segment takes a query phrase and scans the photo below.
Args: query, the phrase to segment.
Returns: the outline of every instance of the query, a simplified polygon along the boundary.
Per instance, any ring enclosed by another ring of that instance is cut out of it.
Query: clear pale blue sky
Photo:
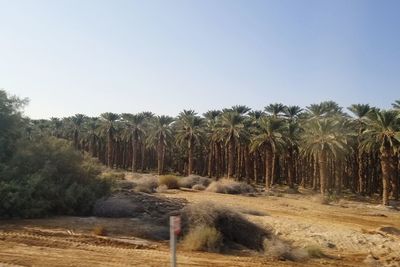
[[[394,0],[377,1],[357,0],[285,0],[267,1],[246,0],[116,1],[40,1],[0,0],[0,87],[14,94],[30,98],[31,102],[26,109],[26,114],[35,118],[61,117],[81,113],[94,116],[107,111],[132,113],[147,110],[160,114],[175,115],[183,109],[194,109],[199,112],[242,104],[259,110],[272,101],[303,106],[325,100],[333,100],[346,107],[352,103],[369,103],[386,109],[400,95],[400,1]]]

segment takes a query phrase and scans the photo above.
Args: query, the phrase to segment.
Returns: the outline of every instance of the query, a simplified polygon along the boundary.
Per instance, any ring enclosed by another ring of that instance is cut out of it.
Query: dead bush
[[[124,180],[125,178],[125,174],[124,172],[110,171],[106,171],[101,174],[101,177],[105,179],[116,180]]]
[[[156,190],[157,193],[163,193],[167,192],[168,188],[166,185],[161,185],[157,187]]]
[[[171,175],[163,175],[165,176],[160,176],[158,180],[158,185],[166,185],[168,189],[179,189],[178,180],[179,179],[175,176]]]
[[[219,252],[223,245],[223,241],[221,233],[216,229],[217,228],[201,225],[199,225],[189,231],[185,237],[182,243],[185,249],[195,251]]]
[[[136,192],[150,193],[154,193],[159,184],[158,185],[158,181],[157,177],[153,176],[142,176],[141,178],[134,180],[135,185],[134,190]]]
[[[212,202],[200,202],[202,203],[193,204],[185,207],[181,212],[183,233],[188,234],[191,230],[198,226],[203,226],[215,228],[219,232],[222,234],[224,245],[235,244],[240,244],[250,249],[259,250],[263,250],[263,240],[271,236],[271,232],[249,221],[239,213],[226,207],[218,205]]]
[[[270,239],[265,239],[263,244],[264,246],[264,252],[267,257],[271,257],[271,258],[280,260],[301,261],[307,259],[308,256],[306,251],[304,249],[296,248],[293,249],[289,244],[283,241],[276,238],[272,238]]]
[[[239,182],[224,178],[220,180],[212,182],[207,188],[206,191],[218,193],[229,194],[244,194],[253,193],[256,191],[255,190],[252,186],[245,183]]]
[[[98,225],[94,227],[92,231],[93,234],[99,236],[106,236],[107,234],[106,228],[104,226]]]
[[[312,198],[312,201],[323,205],[329,205],[331,202],[330,198],[327,196],[321,195],[317,195]]]
[[[314,258],[324,258],[328,256],[317,246],[309,246],[305,248],[305,249],[309,257]]]
[[[204,185],[200,184],[195,184],[192,188],[192,189],[200,191],[204,191],[206,188]]]
[[[196,175],[189,175],[189,176],[181,178],[179,181],[179,186],[185,188],[192,188],[196,185],[201,185],[205,187],[206,187],[210,184],[212,180],[209,178]]]

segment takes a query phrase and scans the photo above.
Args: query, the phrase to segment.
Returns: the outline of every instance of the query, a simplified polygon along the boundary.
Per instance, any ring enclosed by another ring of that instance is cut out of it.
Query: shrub
[[[203,202],[195,204],[187,206],[181,211],[182,225],[184,235],[190,233],[191,230],[199,226],[215,228],[222,236],[225,245],[229,245],[231,243],[239,244],[251,249],[259,250],[263,250],[263,240],[271,235],[269,231],[249,221],[240,214],[231,209],[216,204],[212,202]]]
[[[196,185],[201,185],[205,187],[206,187],[210,184],[212,180],[209,178],[203,177],[196,175],[189,175],[189,176],[181,178],[179,181],[179,186],[185,188],[192,188]]]
[[[322,258],[326,257],[326,254],[317,246],[309,246],[305,248],[305,249],[309,257],[314,258]]]
[[[163,193],[167,192],[168,188],[166,185],[161,185],[157,187],[156,190],[157,193]]]
[[[81,153],[75,151],[67,141],[51,137],[33,141],[27,140],[20,142],[15,153],[7,166],[0,175],[0,215],[6,217],[38,217],[52,214],[73,215],[83,215],[90,214],[94,202],[99,198],[110,193],[111,181],[99,178],[100,170],[95,160],[83,157]]]
[[[110,171],[105,171],[107,172],[103,172],[101,175],[102,178],[113,180],[124,180],[125,178],[125,174],[124,172]]]
[[[204,191],[206,189],[205,186],[204,186],[200,184],[195,184],[192,188],[192,189],[200,191]]]
[[[160,176],[158,180],[158,183],[160,186],[163,185],[167,186],[168,189],[179,189],[178,180],[179,179],[175,176],[171,175],[163,175],[165,176]]]
[[[186,249],[194,251],[220,252],[223,244],[222,235],[216,228],[202,225],[199,225],[192,229],[188,232],[183,241],[183,245]]]
[[[154,193],[156,189],[158,186],[158,179],[154,176],[147,175],[133,181],[135,184],[134,191],[138,192],[149,193]]]
[[[94,227],[92,231],[93,234],[95,235],[102,236],[106,236],[107,234],[106,228],[104,226],[98,225]]]
[[[229,194],[237,194],[254,193],[255,189],[251,186],[245,183],[239,182],[238,182],[225,178],[218,181],[213,182],[207,187],[206,191],[218,193]]]

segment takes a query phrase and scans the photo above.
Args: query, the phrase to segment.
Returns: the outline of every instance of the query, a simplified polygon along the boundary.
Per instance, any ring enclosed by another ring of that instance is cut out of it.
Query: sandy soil
[[[400,226],[400,212],[377,205],[348,201],[341,201],[336,204],[324,205],[317,202],[308,194],[285,194],[278,196],[259,196],[255,197],[217,194],[216,193],[173,190],[161,195],[176,198],[184,198],[193,203],[206,200],[217,202],[240,210],[255,211],[265,214],[262,216],[246,215],[250,220],[273,229],[278,236],[297,247],[315,245],[321,248],[331,258],[311,259],[306,262],[296,262],[273,260],[255,252],[244,251],[229,255],[185,251],[178,247],[178,266],[185,266],[338,266],[400,266],[400,233],[396,231]],[[150,241],[135,237],[136,233],[147,226],[135,219],[112,219],[89,217],[85,218],[75,217],[57,217],[48,219],[0,221],[0,266],[168,266],[169,262],[168,242]],[[107,237],[93,236],[92,229],[97,225],[102,225],[107,231]]]

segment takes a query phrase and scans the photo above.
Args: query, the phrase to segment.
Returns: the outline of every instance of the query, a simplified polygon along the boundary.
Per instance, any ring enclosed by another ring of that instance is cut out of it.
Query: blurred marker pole
[[[181,229],[180,222],[180,217],[178,216],[170,216],[170,242],[171,262],[171,267],[176,267],[176,243],[177,235],[179,235]]]

